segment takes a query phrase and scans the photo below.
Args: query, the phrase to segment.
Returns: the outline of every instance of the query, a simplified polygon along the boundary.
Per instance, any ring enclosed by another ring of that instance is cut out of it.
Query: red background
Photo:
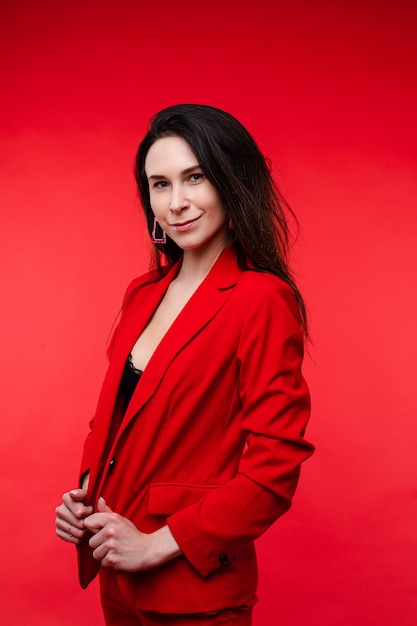
[[[132,174],[133,155],[151,114],[177,101],[206,103],[229,110],[249,128],[274,164],[274,171],[303,228],[294,253],[300,282],[310,308],[313,342],[305,368],[314,400],[309,438],[317,444],[316,456],[306,464],[292,510],[259,541],[260,587],[255,626],[319,626],[360,625],[403,626],[417,623],[416,350],[416,74],[416,3],[359,1],[339,2],[213,0],[205,4],[190,2],[30,2],[2,2],[0,25],[1,81],[1,330],[1,509],[0,612],[3,624],[61,626],[101,624],[96,584],[84,593],[77,586],[74,550],[54,537],[54,509],[63,491],[74,486],[82,444],[105,368],[105,343],[127,282],[146,268],[147,246]]]

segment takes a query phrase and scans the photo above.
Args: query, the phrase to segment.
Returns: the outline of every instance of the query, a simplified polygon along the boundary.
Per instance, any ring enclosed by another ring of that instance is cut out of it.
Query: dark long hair
[[[150,235],[154,225],[154,216],[150,202],[149,186],[145,170],[145,160],[150,147],[160,138],[174,136],[182,137],[189,145],[206,177],[217,190],[227,217],[233,224],[233,242],[239,265],[243,269],[247,268],[249,262],[259,270],[275,274],[291,286],[298,301],[303,327],[307,334],[307,319],[305,305],[288,263],[290,236],[287,214],[297,223],[294,213],[284,199],[273,179],[267,162],[253,138],[238,120],[224,111],[207,105],[183,104],[169,107],[156,114],[151,120],[146,134],[137,151],[135,169],[135,175]],[[161,268],[161,252],[170,263],[179,259],[184,251],[168,236],[165,244],[155,244],[156,263]]]

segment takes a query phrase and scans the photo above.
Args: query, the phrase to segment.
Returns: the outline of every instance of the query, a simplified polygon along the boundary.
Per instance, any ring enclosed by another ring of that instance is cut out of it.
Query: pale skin
[[[228,242],[227,220],[216,189],[205,177],[194,154],[187,143],[182,138],[173,136],[157,140],[149,149],[145,164],[145,170],[148,178],[152,210],[162,228],[184,251],[182,264],[176,279],[172,281],[154,314],[132,349],[132,360],[135,367],[144,371],[160,342],[176,318],[208,273]],[[167,525],[152,533],[143,533],[128,519],[111,510],[103,498],[99,498],[96,511],[90,506],[85,506],[89,475],[84,478],[82,487],[63,494],[61,505],[56,508],[56,534],[63,540],[76,545],[82,542],[88,532],[94,533],[89,542],[95,559],[99,560],[103,566],[129,572],[145,570],[158,566],[180,555],[181,550]]]

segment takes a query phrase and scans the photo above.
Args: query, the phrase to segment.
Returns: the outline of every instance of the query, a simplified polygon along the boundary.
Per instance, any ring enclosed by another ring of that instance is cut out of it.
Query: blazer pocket
[[[150,514],[157,515],[170,515],[190,505],[194,504],[210,492],[220,487],[220,485],[205,485],[183,484],[170,484],[154,483],[149,486],[149,497],[148,510]]]

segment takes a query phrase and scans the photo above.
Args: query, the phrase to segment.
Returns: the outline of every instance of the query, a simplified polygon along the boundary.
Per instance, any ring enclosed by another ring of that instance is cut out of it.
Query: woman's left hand
[[[180,555],[181,551],[168,526],[164,527],[150,534],[140,532],[130,520],[114,512],[109,508],[102,497],[98,502],[97,511],[84,520],[85,527],[94,534],[88,543],[93,550],[93,557],[100,561],[103,566],[129,572],[140,571],[152,568]]]

